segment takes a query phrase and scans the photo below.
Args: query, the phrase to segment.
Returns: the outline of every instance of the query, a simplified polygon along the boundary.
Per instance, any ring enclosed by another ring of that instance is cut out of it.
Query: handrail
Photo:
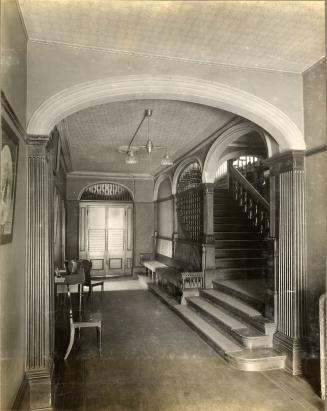
[[[270,225],[270,207],[269,203],[233,165],[229,162],[228,172],[229,180],[229,188],[242,210],[258,232],[265,237],[269,237]]]
[[[255,188],[231,163],[230,165],[230,174],[232,174],[240,183],[246,190],[248,192],[259,202],[269,211],[270,207],[269,203]]]

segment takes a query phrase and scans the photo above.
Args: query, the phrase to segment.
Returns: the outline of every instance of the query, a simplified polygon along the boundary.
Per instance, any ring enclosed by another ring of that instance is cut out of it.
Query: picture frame
[[[2,134],[1,149],[1,182],[0,180],[1,193],[0,202],[1,200],[0,211],[0,245],[4,244],[11,243],[13,238],[13,234],[15,211],[16,190],[17,182],[18,159],[19,147],[19,138],[6,120],[2,116],[1,121]]]

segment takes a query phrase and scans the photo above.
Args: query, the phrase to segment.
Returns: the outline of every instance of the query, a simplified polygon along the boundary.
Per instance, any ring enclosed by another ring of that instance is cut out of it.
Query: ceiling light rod
[[[137,134],[143,123],[145,119],[151,117],[152,115],[152,109],[146,109],[144,113],[144,115],[135,132],[131,139],[131,140],[128,146],[128,151],[132,150],[131,149],[132,144]]]

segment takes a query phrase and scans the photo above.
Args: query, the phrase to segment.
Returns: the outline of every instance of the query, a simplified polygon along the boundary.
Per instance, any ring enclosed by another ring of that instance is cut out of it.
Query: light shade
[[[166,166],[173,165],[173,161],[170,158],[168,152],[166,152],[166,155],[162,158],[161,163],[162,166]]]
[[[136,164],[138,163],[138,159],[134,156],[133,150],[132,152],[131,150],[127,152],[127,155],[125,159],[125,163],[127,164],[134,165],[132,164]]]

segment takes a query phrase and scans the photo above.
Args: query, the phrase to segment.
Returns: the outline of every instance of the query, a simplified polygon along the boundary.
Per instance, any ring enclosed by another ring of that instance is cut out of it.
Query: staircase
[[[213,282],[213,289],[200,290],[200,296],[186,298],[187,304],[174,307],[180,316],[194,329],[217,351],[236,368],[246,371],[261,371],[279,369],[283,368],[285,363],[285,357],[272,349],[272,341],[276,326],[274,322],[264,317],[265,304],[264,295],[267,270],[267,242],[253,227],[228,190],[226,179],[221,179],[215,187],[214,196],[214,225],[216,268],[215,272],[216,278]]]

